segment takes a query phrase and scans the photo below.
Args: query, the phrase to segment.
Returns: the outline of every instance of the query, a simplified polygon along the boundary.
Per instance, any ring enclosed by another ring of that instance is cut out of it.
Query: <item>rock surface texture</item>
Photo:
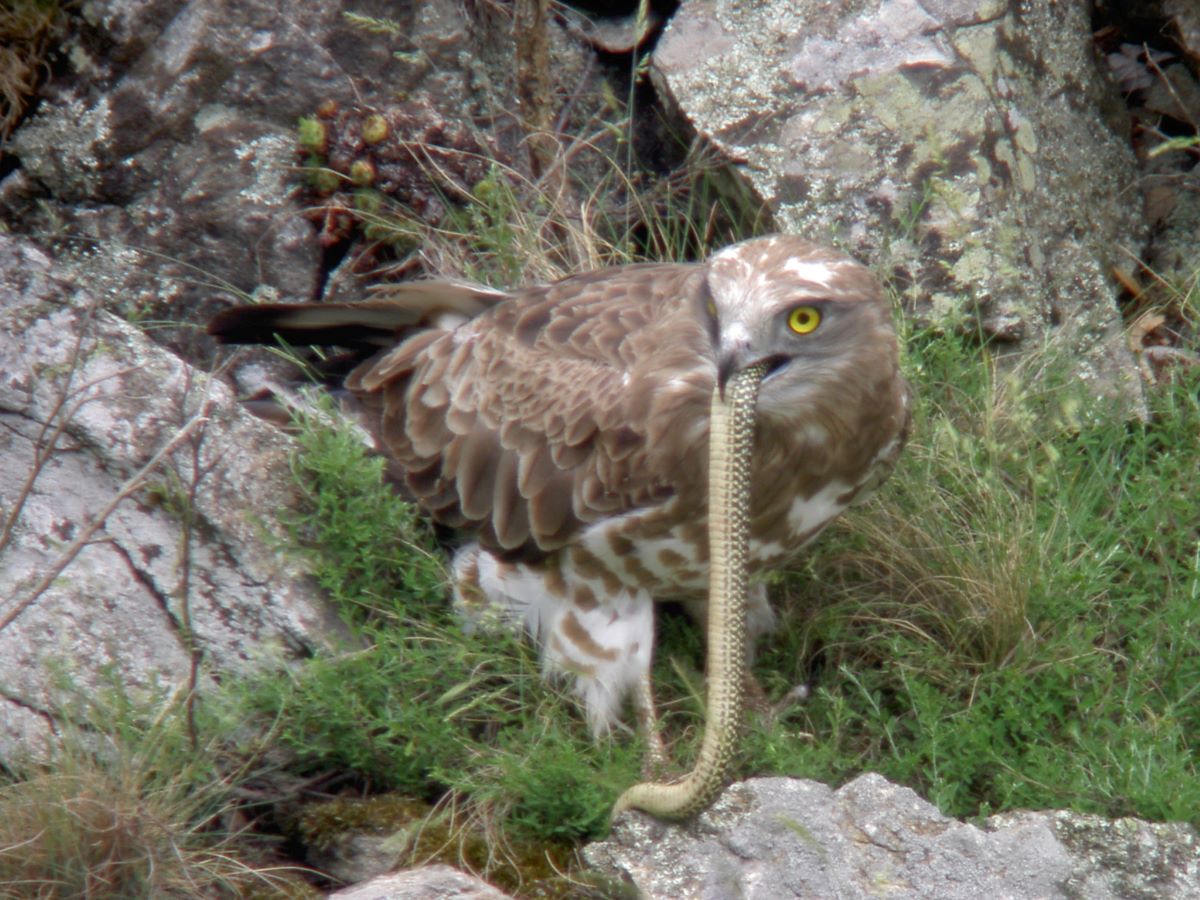
[[[187,685],[194,654],[203,658],[205,676],[303,656],[345,633],[298,562],[277,550],[285,537],[277,516],[298,502],[285,460],[293,442],[278,429],[242,412],[221,379],[194,369],[148,339],[141,330],[99,308],[96,299],[30,243],[0,233],[0,661],[0,760],[23,750],[37,750],[59,702],[64,678],[70,687],[65,696],[90,696],[115,683],[130,694]]]
[[[1141,409],[1140,383],[1121,329],[1111,268],[1131,271],[1144,239],[1135,165],[1121,114],[1108,121],[1104,111],[1122,108],[1121,94],[1102,72],[1091,44],[1088,0],[1041,3],[976,0],[890,0],[741,3],[736,0],[685,0],[656,49],[653,65],[664,91],[701,134],[710,138],[748,179],[783,229],[838,243],[892,273],[911,305],[938,325],[974,331],[1036,349],[1047,341],[1059,341],[1077,362],[1078,376],[1096,395],[1113,397],[1128,408]]]
[[[375,878],[330,894],[331,900],[433,900],[437,897],[458,900],[506,900],[510,895],[500,891],[485,882],[445,865],[431,865]]]
[[[0,217],[19,221],[21,232],[45,232],[62,241],[63,261],[74,259],[106,306],[134,317],[168,322],[201,321],[218,307],[217,292],[267,293],[295,300],[315,299],[323,287],[323,247],[293,196],[297,181],[296,126],[324,102],[343,108],[363,101],[384,104],[410,92],[435,107],[469,115],[489,93],[484,41],[470,39],[471,20],[450,0],[409,4],[367,2],[353,5],[356,13],[395,18],[404,31],[400,47],[349,22],[341,2],[282,4],[260,0],[97,0],[82,5],[83,26],[64,50],[70,68],[48,84],[37,115],[17,130],[10,149],[21,167],[0,184]],[[199,350],[194,331],[159,325],[175,346],[190,353]]]
[[[311,647],[346,637],[298,566],[280,555],[277,513],[294,502],[285,458],[291,443],[278,430],[238,412],[223,381],[185,363],[211,368],[212,344],[196,325],[237,295],[309,300],[335,292],[329,248],[298,201],[297,120],[324,105],[343,112],[387,109],[395,125],[408,117],[417,136],[469,132],[484,111],[513,107],[511,57],[500,52],[512,29],[493,27],[487,7],[465,17],[457,0],[402,4],[373,0],[354,5],[355,14],[395,19],[400,33],[385,36],[352,23],[341,0],[289,5],[267,0],[94,0],[82,5],[36,110],[0,151],[0,439],[0,757],[37,746],[50,721],[51,688],[65,671],[84,695],[104,676],[132,690],[178,685],[201,653],[207,674],[308,653]],[[67,561],[62,554],[183,426],[191,429]],[[516,145],[521,135],[511,116],[491,115],[489,142]],[[247,395],[273,374],[269,363],[235,367]],[[560,66],[564,77],[576,77],[584,64],[579,57]],[[40,454],[48,454],[31,489],[26,482]],[[553,53],[565,55],[561,29]]]
[[[1200,897],[1200,841],[1194,829],[1181,825],[1158,825],[1132,820],[1108,820],[1062,812],[1024,813],[990,818],[982,828],[948,818],[911,791],[873,775],[863,775],[836,791],[816,782],[784,778],[752,779],[731,787],[689,826],[668,825],[636,812],[618,819],[609,840],[583,849],[589,863],[608,875],[631,882],[641,897],[768,900],[791,898],[927,898],[973,900],[984,896],[1020,900]]]

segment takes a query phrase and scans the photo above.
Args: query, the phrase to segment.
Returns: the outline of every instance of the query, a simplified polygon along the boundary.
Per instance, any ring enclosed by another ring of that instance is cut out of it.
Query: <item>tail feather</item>
[[[392,346],[409,332],[428,326],[447,327],[476,316],[507,296],[504,292],[463,282],[441,281],[417,281],[378,287],[372,299],[357,303],[303,304],[274,303],[233,307],[220,312],[209,321],[206,332],[227,344],[272,344],[278,339],[294,345],[328,345],[374,349]]]

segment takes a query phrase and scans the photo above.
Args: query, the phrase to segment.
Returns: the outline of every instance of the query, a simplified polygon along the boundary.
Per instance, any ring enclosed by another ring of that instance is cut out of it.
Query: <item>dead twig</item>
[[[12,508],[0,529],[0,553],[4,550],[11,540],[13,531],[26,502],[31,494],[33,486],[48,461],[53,455],[59,441],[69,424],[80,409],[95,397],[86,394],[92,388],[108,380],[121,377],[135,371],[137,367],[129,367],[90,381],[73,391],[64,390],[51,411],[34,442],[34,460]],[[63,408],[69,400],[76,397],[81,398],[64,413]],[[47,437],[47,432],[57,419],[53,432]]]
[[[162,464],[165,459],[197,430],[208,422],[212,401],[206,400],[199,411],[186,422],[175,435],[146,462],[139,470],[126,480],[119,491],[100,513],[88,523],[50,568],[36,583],[27,595],[17,603],[0,621],[0,632],[5,629],[26,610],[33,605],[89,542],[120,503],[142,488],[147,478]]]

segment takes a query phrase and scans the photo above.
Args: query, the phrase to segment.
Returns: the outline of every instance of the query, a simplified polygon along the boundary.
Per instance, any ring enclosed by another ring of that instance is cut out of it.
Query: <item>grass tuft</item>
[[[1197,822],[1200,776],[1196,768],[1196,685],[1200,671],[1200,518],[1190,486],[1200,468],[1198,380],[1163,385],[1153,397],[1153,420],[1133,425],[1089,407],[1068,378],[1015,379],[998,366],[979,365],[978,350],[949,335],[918,335],[910,341],[909,368],[919,396],[914,437],[891,482],[864,508],[851,512],[815,547],[804,572],[786,585],[784,634],[759,665],[774,694],[797,682],[816,682],[815,695],[772,732],[755,734],[750,768],[839,781],[869,769],[917,789],[950,814],[968,817],[1015,808],[1054,808]],[[1040,394],[1019,386],[1037,382]]]
[[[231,826],[238,821],[237,788],[246,772],[238,767],[226,770],[216,762],[225,756],[216,745],[195,746],[188,731],[183,702],[177,697],[153,706],[135,705],[119,690],[69,711],[63,720],[73,722],[43,760],[18,763],[0,783],[0,895],[33,898],[93,898],[237,896],[283,897],[304,895],[304,886],[289,871],[250,863],[254,841]]]
[[[64,28],[64,3],[59,0],[7,0],[0,8],[0,157],[4,151],[4,145],[28,110],[48,69],[47,57],[54,43],[61,39]]]

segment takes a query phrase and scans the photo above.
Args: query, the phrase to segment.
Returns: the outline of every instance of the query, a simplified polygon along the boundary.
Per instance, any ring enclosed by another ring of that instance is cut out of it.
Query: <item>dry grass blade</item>
[[[182,696],[166,702],[148,721],[122,701],[113,709],[101,702],[81,714],[85,724],[66,726],[60,740],[44,761],[17,763],[14,781],[0,785],[0,896],[9,888],[21,897],[53,898],[84,897],[89,898],[243,896],[254,890],[265,896],[287,896],[288,873],[285,869],[258,868],[244,862],[245,844],[233,852],[240,835],[222,828],[234,808],[235,784],[244,772],[225,773],[211,765],[214,747],[193,755],[185,726]]]
[[[866,625],[864,634],[886,635],[888,629],[870,628],[881,623],[906,631],[965,660],[992,667],[1008,660],[1030,630],[1025,611],[1031,575],[1026,567],[1035,548],[1030,506],[1005,490],[987,501],[986,509],[973,508],[961,499],[919,481],[902,486],[908,496],[900,498],[893,494],[850,519],[847,526],[861,541],[861,547],[842,552],[830,564],[843,579],[833,599],[852,604],[851,618]],[[918,444],[907,451],[919,456],[930,452],[930,448]]]
[[[0,148],[24,115],[46,68],[45,56],[60,22],[61,8],[57,0],[9,0],[0,7]]]

